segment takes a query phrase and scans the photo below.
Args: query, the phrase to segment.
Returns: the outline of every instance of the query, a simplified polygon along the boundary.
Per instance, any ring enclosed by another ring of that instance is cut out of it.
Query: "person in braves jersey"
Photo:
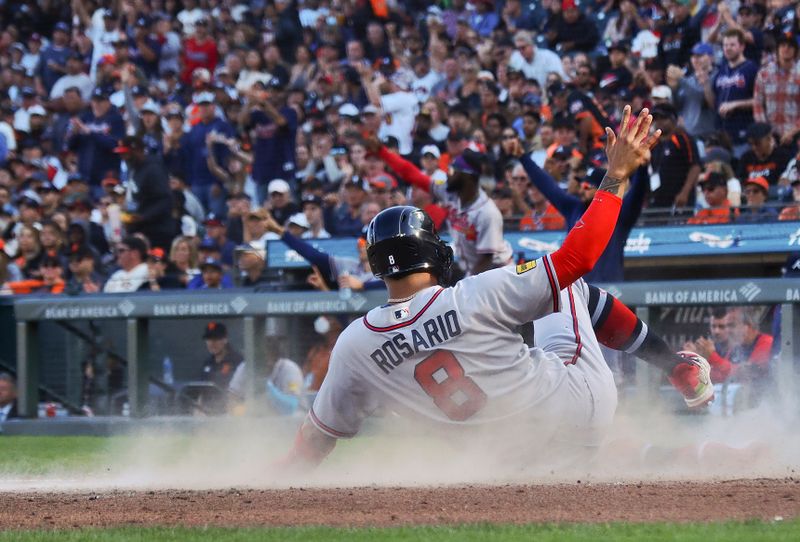
[[[288,456],[278,464],[282,469],[320,463],[333,449],[338,439],[357,435],[364,418],[380,406],[445,427],[504,429],[518,433],[530,431],[532,451],[547,453],[596,448],[616,409],[616,388],[591,325],[594,315],[589,307],[592,293],[581,277],[595,264],[612,234],[630,173],[646,163],[659,132],[647,137],[652,119],[646,110],[632,123],[630,107],[625,108],[619,136],[608,128],[609,172],[584,216],[570,232],[559,250],[538,260],[492,270],[465,279],[453,287],[444,288],[452,263],[452,250],[438,238],[429,216],[414,207],[394,207],[383,211],[371,221],[367,231],[368,253],[372,271],[388,285],[388,304],[374,309],[345,329],[333,350],[329,371]],[[675,364],[670,377],[688,401],[697,405],[714,397],[706,361],[694,355]],[[515,328],[533,319],[540,344],[529,350]]]
[[[376,152],[380,158],[404,180],[414,186],[432,193],[437,201],[448,212],[448,222],[453,241],[456,258],[460,261],[467,276],[511,263],[512,249],[503,237],[503,218],[497,206],[479,185],[479,179],[483,155],[468,148],[452,161],[446,180],[436,179],[425,174],[412,164],[374,140],[367,143],[371,151]]]

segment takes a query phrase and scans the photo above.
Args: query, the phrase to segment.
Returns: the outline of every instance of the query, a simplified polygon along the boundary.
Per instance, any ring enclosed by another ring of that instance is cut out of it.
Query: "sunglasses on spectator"
[[[511,176],[512,180],[519,181],[523,181],[527,182],[528,181],[528,177],[524,175],[519,175],[517,176]]]
[[[516,134],[512,133],[506,133],[508,134],[503,134],[502,137],[503,140],[509,140],[514,139],[518,136]]]

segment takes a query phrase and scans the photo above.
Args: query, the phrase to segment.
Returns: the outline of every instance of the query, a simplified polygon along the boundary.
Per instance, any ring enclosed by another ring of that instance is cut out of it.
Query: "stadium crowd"
[[[13,0],[0,6],[0,282],[4,294],[153,291],[181,288],[200,290],[266,284],[265,241],[280,238],[315,266],[307,284],[320,289],[372,287],[360,231],[383,207],[408,202],[426,209],[443,230],[464,229],[462,218],[428,187],[445,184],[454,166],[472,171],[509,230],[562,229],[578,220],[603,175],[603,126],[618,124],[624,103],[650,108],[663,135],[647,171],[640,171],[618,252],[641,213],[662,222],[719,223],[800,219],[800,176],[797,163],[800,132],[800,3],[787,1],[605,0],[523,2],[519,0],[454,0],[432,4],[410,0],[139,0],[40,2]],[[333,236],[353,238],[362,256],[357,262],[322,253],[308,242]]]

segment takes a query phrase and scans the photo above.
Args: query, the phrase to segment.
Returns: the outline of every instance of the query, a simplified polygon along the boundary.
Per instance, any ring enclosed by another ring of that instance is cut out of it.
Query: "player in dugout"
[[[618,136],[607,127],[608,172],[585,214],[570,231],[560,249],[538,260],[492,270],[462,280],[455,287],[446,287],[454,252],[436,234],[430,218],[414,207],[392,207],[375,216],[367,231],[368,254],[373,273],[387,283],[389,303],[372,310],[344,330],[332,353],[329,371],[288,456],[278,464],[282,469],[319,464],[333,449],[338,439],[356,436],[366,416],[382,407],[441,426],[490,429],[534,436],[527,451],[537,458],[575,456],[575,460],[595,452],[612,421],[618,401],[613,376],[602,355],[592,323],[598,312],[623,310],[621,304],[595,302],[595,311],[590,310],[592,291],[581,278],[596,263],[613,233],[630,174],[647,162],[659,132],[647,137],[652,120],[647,108],[632,122],[630,106],[626,106]],[[663,366],[689,405],[701,405],[714,398],[707,360],[686,352],[685,357],[676,356]],[[536,347],[528,350],[516,328],[534,320]]]

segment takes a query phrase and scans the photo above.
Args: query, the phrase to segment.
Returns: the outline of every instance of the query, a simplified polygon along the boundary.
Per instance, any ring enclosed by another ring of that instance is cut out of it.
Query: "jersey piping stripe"
[[[582,350],[582,343],[579,330],[578,322],[571,284],[567,289],[569,298],[571,315],[573,322],[573,327],[576,343],[576,350],[571,360],[567,364],[576,364]]]
[[[337,438],[350,438],[354,436],[354,434],[340,432],[333,429],[321,422],[314,412],[312,407],[309,411],[309,416],[311,420],[317,427],[319,429],[330,436]]]
[[[558,312],[559,308],[559,304],[560,292],[557,287],[553,272],[550,266],[549,258],[545,257],[543,259],[545,269],[548,279],[553,297],[553,312]]]
[[[367,314],[363,318],[363,324],[370,330],[376,332],[387,332],[402,328],[415,323],[424,313],[444,290],[443,287],[433,294],[431,298],[421,310],[409,321],[386,327],[379,327],[371,325],[367,320]]]

